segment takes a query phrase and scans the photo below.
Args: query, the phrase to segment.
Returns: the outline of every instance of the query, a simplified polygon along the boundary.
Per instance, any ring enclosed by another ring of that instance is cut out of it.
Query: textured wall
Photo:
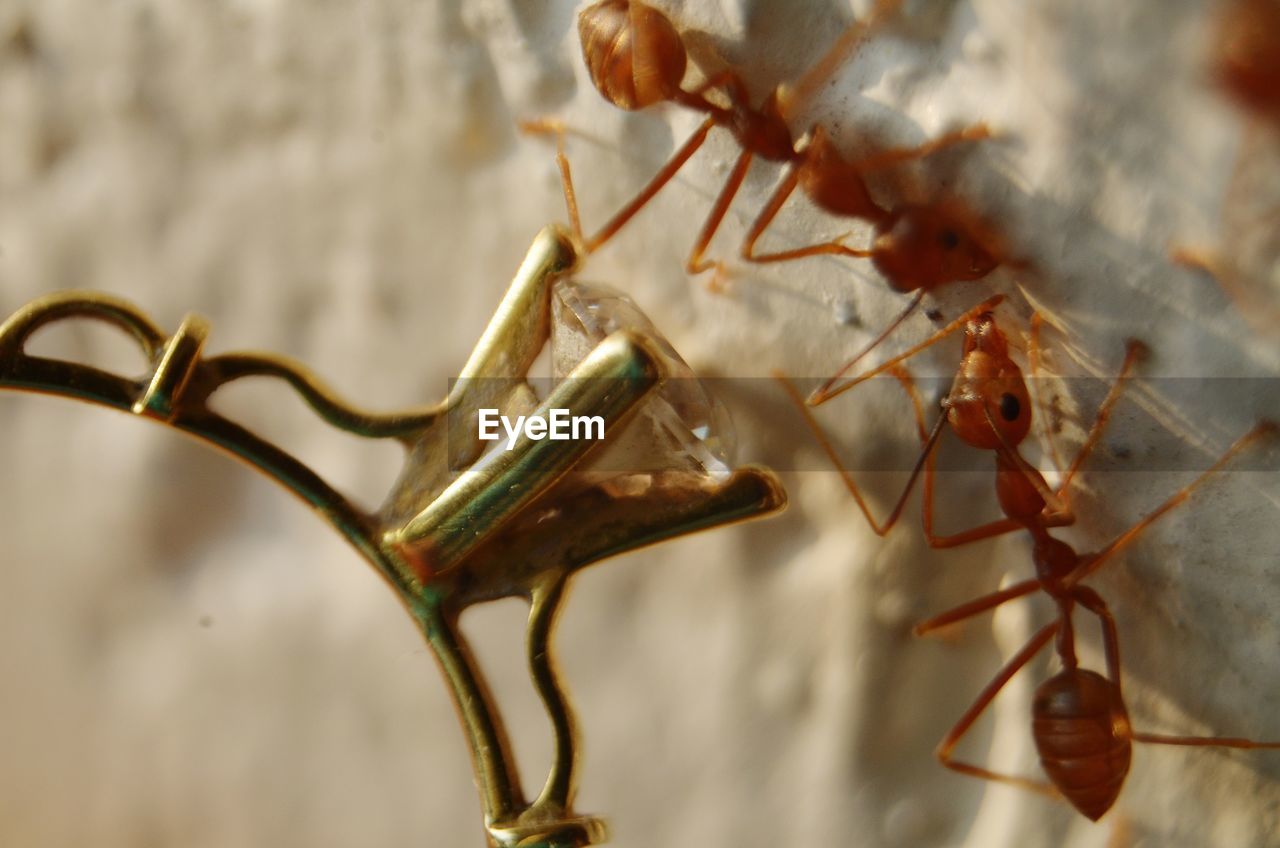
[[[572,0],[117,2],[10,0],[0,6],[0,304],[5,312],[48,290],[80,286],[124,294],[172,328],[188,309],[213,319],[212,349],[265,348],[301,357],[359,403],[389,408],[438,397],[464,360],[534,232],[564,215],[549,145],[515,134],[515,120],[553,113],[590,136],[570,146],[589,223],[626,200],[697,122],[678,110],[625,115],[598,98],[580,66]],[[358,846],[479,845],[478,807],[452,709],[429,656],[389,592],[327,529],[263,480],[171,433],[58,400],[0,397],[0,527],[6,554],[0,581],[0,841],[10,845]],[[666,546],[602,565],[580,578],[558,637],[586,736],[580,808],[609,817],[617,845],[1093,846],[1105,844],[1121,816],[1137,845],[1264,846],[1280,829],[1280,757],[1140,748],[1116,813],[1093,826],[1064,806],[948,773],[932,761],[932,746],[1049,609],[1033,602],[926,642],[910,637],[910,623],[1029,572],[1028,548],[1018,538],[935,554],[922,544],[914,511],[888,540],[872,536],[832,474],[796,473],[785,518]],[[1086,474],[1074,543],[1097,548],[1186,478],[1134,470],[1181,461],[1203,464],[1262,415],[1280,416],[1280,393],[1208,377],[1275,376],[1280,355],[1210,279],[1167,264],[1169,243],[1239,244],[1276,196],[1276,140],[1251,132],[1204,78],[1209,5],[1188,0],[942,0],[909,4],[909,20],[866,47],[814,108],[846,150],[913,142],[979,119],[1004,132],[1002,140],[938,158],[916,176],[947,183],[993,219],[1031,267],[947,292],[936,305],[951,316],[995,290],[1011,294],[1010,328],[1036,303],[1062,330],[1049,335],[1048,365],[1060,375],[1112,374],[1130,335],[1154,350],[1143,375],[1186,379],[1143,382],[1119,409],[1097,465],[1134,472]],[[1119,615],[1131,712],[1142,729],[1280,737],[1274,706],[1280,638],[1280,486],[1273,472],[1227,474],[1094,582]],[[827,374],[901,305],[864,264],[823,260],[735,272],[727,297],[686,280],[682,258],[736,151],[718,133],[677,182],[587,267],[587,275],[628,289],[699,370],[736,377]],[[757,92],[799,73],[851,13],[846,0],[661,3],[691,36],[698,60],[739,65]],[[335,439],[273,387],[236,387],[227,404],[373,503],[391,482],[397,457]],[[510,603],[466,619],[510,712],[527,774],[540,774],[550,746],[520,659],[521,611]],[[871,391],[837,402],[824,416],[851,462],[914,455],[913,433],[901,395]],[[730,397],[746,457],[818,469],[811,443],[772,385],[762,380]],[[1033,772],[1025,699],[1045,663],[1017,682],[964,749],[977,760]],[[91,332],[52,334],[38,345],[131,371],[142,367],[114,336]],[[943,481],[948,527],[993,515],[988,473]],[[717,246],[727,255],[779,174],[764,165],[753,172]],[[846,228],[795,203],[778,222],[779,242]],[[1091,404],[1074,383],[1059,390],[1064,443],[1079,438]],[[1264,304],[1275,255],[1262,252],[1243,282]],[[918,373],[950,374],[954,345],[921,358]],[[881,512],[893,501],[895,479],[873,485]],[[917,317],[903,337],[923,337],[929,322]],[[1090,626],[1084,656],[1099,661]]]

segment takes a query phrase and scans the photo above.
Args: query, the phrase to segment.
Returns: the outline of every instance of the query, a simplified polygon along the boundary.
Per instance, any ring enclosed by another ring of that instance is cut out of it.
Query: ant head
[[[920,289],[929,290],[951,281],[981,279],[1001,263],[979,237],[976,228],[962,214],[946,205],[922,205],[912,204],[898,208],[877,227],[877,236],[872,248],[874,264],[896,290],[905,292]]]
[[[1028,390],[1021,371],[1009,356],[1007,341],[990,312],[979,315],[966,326],[963,359],[950,393],[944,402],[951,427],[964,442],[979,449],[998,450],[1014,448],[1025,439],[1031,425],[1031,405]]]
[[[687,67],[687,52],[679,33],[665,15],[644,3],[627,0],[601,0],[583,9],[579,15],[578,26],[584,59],[594,85],[603,96],[618,107],[627,110],[636,110],[671,99],[678,93]]]

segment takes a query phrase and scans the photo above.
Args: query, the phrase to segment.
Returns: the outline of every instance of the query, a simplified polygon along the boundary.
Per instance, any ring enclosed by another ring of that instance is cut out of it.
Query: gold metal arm
[[[669,375],[659,346],[639,330],[616,331],[598,343],[539,406],[526,374],[550,336],[552,290],[578,263],[570,237],[556,227],[540,232],[496,313],[446,400],[435,405],[389,413],[372,413],[346,403],[300,365],[284,357],[250,352],[203,357],[209,324],[191,315],[168,337],[134,306],[106,294],[67,291],[33,301],[0,326],[0,388],[47,393],[95,403],[161,422],[223,449],[293,491],[342,534],[390,584],[420,628],[443,670],[469,741],[490,845],[552,848],[591,845],[607,838],[602,821],[572,812],[577,741],[572,713],[557,672],[550,641],[568,578],[578,569],[612,555],[693,531],[767,514],[783,507],[786,496],[770,471],[745,466],[721,480],[674,462],[670,472],[647,472],[625,486],[611,486],[609,475],[591,468],[592,458],[629,427],[640,426],[635,412],[660,391]],[[209,399],[221,386],[246,377],[270,377],[287,383],[327,424],[361,437],[398,440],[406,449],[405,466],[384,505],[375,512],[364,511],[291,454],[210,408]],[[526,647],[532,680],[548,711],[555,736],[555,757],[545,784],[533,802],[525,800],[498,708],[456,623],[462,610],[472,604],[515,595],[531,603]],[[130,379],[83,364],[28,355],[24,347],[34,332],[56,322],[85,319],[106,322],[135,338],[150,363],[149,374]],[[603,419],[605,436],[600,442],[535,440],[526,435],[484,454],[479,440],[469,438],[481,408],[536,413],[558,408]]]

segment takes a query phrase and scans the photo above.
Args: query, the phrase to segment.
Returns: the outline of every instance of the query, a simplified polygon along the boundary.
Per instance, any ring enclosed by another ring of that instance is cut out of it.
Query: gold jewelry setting
[[[723,411],[628,297],[570,280],[579,255],[567,233],[551,226],[539,234],[465,367],[444,402],[388,414],[368,412],[345,403],[301,365],[284,357],[255,353],[202,355],[210,325],[191,315],[168,337],[134,306],[106,294],[67,291],[30,302],[0,327],[0,387],[76,398],[153,419],[224,449],[294,492],[333,525],[390,584],[416,622],[444,671],[469,742],[490,845],[559,848],[597,844],[607,838],[602,821],[572,811],[577,738],[571,709],[557,672],[550,639],[568,579],[576,570],[607,557],[683,534],[775,512],[785,505],[785,494],[772,472],[752,466],[732,469],[727,458],[728,428]],[[380,510],[365,512],[290,453],[209,408],[210,397],[226,383],[250,377],[274,378],[287,384],[329,425],[364,438],[397,440],[407,449],[404,469]],[[457,625],[460,612],[472,604],[513,596],[528,600],[527,654],[532,680],[550,716],[556,751],[545,785],[531,802],[521,788],[499,710]],[[33,333],[52,323],[82,319],[104,322],[132,335],[153,365],[143,378],[121,377],[86,364],[29,356],[23,348]],[[481,408],[509,416],[546,416],[553,410],[604,421],[603,439],[538,440],[523,432],[509,445],[479,439],[478,418]],[[555,382],[540,400],[527,372],[550,340]]]

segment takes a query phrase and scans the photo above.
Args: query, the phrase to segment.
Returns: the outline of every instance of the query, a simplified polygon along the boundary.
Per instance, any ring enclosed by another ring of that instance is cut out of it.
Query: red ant
[[[1149,526],[1187,500],[1193,490],[1249,446],[1278,430],[1271,422],[1262,422],[1240,438],[1207,470],[1095,554],[1082,555],[1048,531],[1074,521],[1065,498],[1070,482],[1099,438],[1131,368],[1146,350],[1140,342],[1130,341],[1123,365],[1076,457],[1056,493],[1017,450],[1031,429],[1030,397],[1020,369],[1009,356],[1008,344],[991,311],[1002,299],[995,296],[912,349],[857,378],[826,392],[820,403],[879,373],[896,375],[911,396],[924,449],[905,491],[884,525],[875,523],[855,485],[793,385],[784,383],[876,533],[883,535],[893,525],[922,466],[925,470],[924,521],[929,545],[948,548],[1023,528],[1031,535],[1036,576],[962,605],[915,626],[917,636],[972,617],[1040,590],[1057,604],[1057,619],[1040,629],[983,690],[939,744],[936,754],[942,765],[960,773],[1018,786],[1067,800],[1080,812],[1095,822],[1113,805],[1129,769],[1132,742],[1173,745],[1277,749],[1280,745],[1236,738],[1169,736],[1133,731],[1122,699],[1118,635],[1115,621],[1101,595],[1081,583],[1135,541]],[[953,753],[959,742],[1010,679],[1053,639],[1063,669],[1036,689],[1032,709],[1032,733],[1048,783],[999,773],[954,759]],[[996,461],[996,493],[1005,518],[952,536],[935,536],[932,531],[934,451],[945,422],[969,446],[994,452]],[[927,435],[919,394],[900,362],[962,328],[964,333],[963,358],[937,423]],[[1098,617],[1102,630],[1107,676],[1078,667],[1072,613],[1077,604]],[[1040,319],[1032,322],[1031,345],[1033,370],[1038,360]]]
[[[840,382],[854,362],[848,362],[804,401],[790,382],[778,375],[789,395],[801,411],[832,464],[841,471],[844,482],[874,532],[885,536],[900,517],[914,483],[924,471],[923,528],[929,544],[936,548],[953,547],[1019,530],[1029,521],[1049,527],[1074,523],[1068,499],[1069,485],[1095,443],[1119,395],[1119,381],[1099,409],[1094,427],[1055,493],[1036,469],[1017,450],[1031,428],[1031,399],[1021,370],[1009,355],[1007,338],[995,324],[992,310],[1004,300],[1003,295],[995,295],[955,319],[922,342],[857,377]],[[888,372],[902,383],[912,401],[920,437],[925,444],[909,480],[888,518],[882,524],[873,517],[852,475],[845,471],[835,450],[810,411],[867,380]],[[1007,518],[953,535],[939,536],[933,532],[934,490],[934,449],[947,423],[969,445],[996,453],[997,495]],[[962,358],[951,392],[943,402],[945,412],[930,430],[925,429],[923,404],[911,378],[900,363],[963,329],[964,339]],[[1034,369],[1038,367],[1040,318],[1034,316],[1030,358]],[[1121,374],[1122,379],[1142,351],[1134,343]],[[996,410],[990,422],[975,413]],[[985,399],[980,408],[972,407],[973,399]]]
[[[901,5],[901,0],[879,0],[869,20],[849,28],[795,86],[778,85],[758,108],[751,105],[745,84],[735,71],[722,71],[692,90],[681,87],[688,64],[688,48],[667,16],[638,0],[600,0],[579,13],[579,29],[584,58],[594,85],[606,99],[622,109],[636,110],[667,101],[707,114],[707,118],[633,200],[616,213],[597,233],[584,238],[564,142],[566,131],[557,121],[522,122],[522,130],[557,136],[557,161],[572,227],[588,254],[614,236],[683,166],[717,125],[730,131],[742,149],[694,244],[685,266],[691,275],[715,268],[711,289],[720,289],[725,264],[703,258],[755,156],[787,165],[787,174],[753,224],[741,248],[742,258],[757,263],[786,261],[824,253],[869,258],[893,288],[903,292],[918,292],[908,307],[881,336],[886,335],[920,304],[925,292],[951,281],[980,279],[1000,264],[993,238],[956,202],[903,204],[887,209],[873,199],[863,177],[871,172],[927,156],[955,144],[989,138],[989,130],[981,124],[947,134],[916,148],[892,149],[853,163],[843,158],[820,125],[800,139],[794,138],[787,120],[859,43]],[[755,244],[798,184],[823,211],[868,222],[875,228],[870,248],[850,249],[839,239],[761,256],[754,252]],[[708,97],[713,92],[729,105],[723,106]]]

